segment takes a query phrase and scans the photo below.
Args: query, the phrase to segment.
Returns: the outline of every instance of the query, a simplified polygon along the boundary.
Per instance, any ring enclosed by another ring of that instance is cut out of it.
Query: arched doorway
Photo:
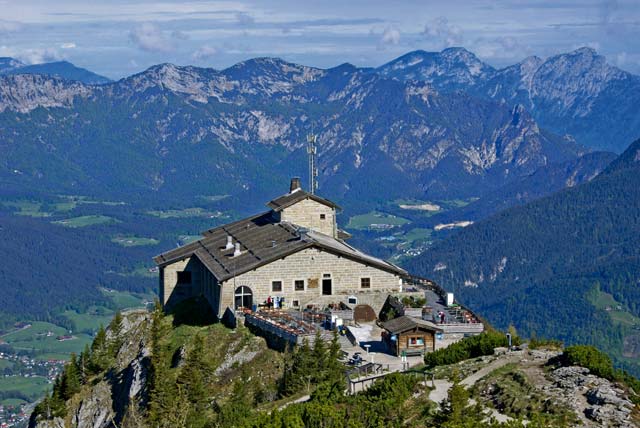
[[[246,286],[239,286],[235,291],[235,309],[244,308],[252,309],[252,292],[250,288]]]

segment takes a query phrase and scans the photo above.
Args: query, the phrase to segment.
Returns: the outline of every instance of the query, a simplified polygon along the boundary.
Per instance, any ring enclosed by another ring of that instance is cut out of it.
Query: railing
[[[411,286],[432,291],[438,295],[444,303],[447,299],[447,291],[438,284],[429,279],[413,275],[406,275],[403,279],[403,290],[405,286]],[[480,319],[475,314],[475,313],[468,308],[457,301],[455,301],[455,306],[447,308],[450,314],[454,316],[456,319],[461,317],[463,321],[454,324],[481,324]],[[474,327],[474,331],[478,329]]]

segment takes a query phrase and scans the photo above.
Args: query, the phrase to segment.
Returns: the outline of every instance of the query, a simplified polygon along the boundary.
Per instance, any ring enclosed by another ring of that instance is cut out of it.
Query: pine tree
[[[316,383],[321,382],[324,378],[326,373],[327,363],[327,348],[321,335],[320,330],[317,330],[315,336],[314,340],[314,344],[312,352],[312,366],[314,370],[313,373],[314,377],[313,378]]]
[[[200,335],[196,335],[193,346],[177,379],[178,386],[183,388],[186,393],[186,398],[188,402],[190,410],[187,418],[189,427],[201,427],[205,425],[206,421],[206,400],[207,396],[204,379],[206,375],[206,366],[203,361],[204,345],[203,339]]]
[[[101,325],[97,333],[91,346],[91,354],[90,363],[91,371],[96,374],[99,373],[107,368],[109,363],[108,352],[108,346],[106,332],[102,325]]]
[[[123,343],[123,338],[121,337],[123,326],[123,317],[120,311],[117,311],[109,325],[109,329],[111,333],[111,339],[108,345],[108,349],[110,356],[115,357]]]
[[[69,399],[80,390],[81,383],[78,371],[78,361],[75,353],[72,353],[70,362],[66,366],[61,376],[60,389],[60,395],[64,401],[69,400]]]

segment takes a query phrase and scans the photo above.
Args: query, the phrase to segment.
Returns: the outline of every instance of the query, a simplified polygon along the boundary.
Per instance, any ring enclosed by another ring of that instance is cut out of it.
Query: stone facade
[[[337,230],[335,214],[335,208],[333,208],[310,199],[306,199],[284,209],[280,213],[280,220],[284,221],[314,230],[329,236],[337,238]]]
[[[245,286],[249,287],[253,294],[253,304],[260,304],[265,302],[268,297],[285,297],[285,307],[294,307],[294,302],[298,303],[297,307],[302,307],[316,299],[323,296],[323,279],[331,279],[331,296],[336,296],[335,301],[344,300],[349,296],[364,293],[387,293],[396,292],[400,290],[401,279],[398,274],[389,272],[340,256],[314,248],[310,248],[293,254],[249,272],[237,276],[222,283],[221,298],[219,309],[219,315],[228,307],[234,309],[234,299],[235,291],[238,287]],[[272,281],[282,281],[282,292],[272,291]],[[361,289],[361,278],[370,278],[370,288]],[[295,291],[295,280],[304,280],[304,290]]]
[[[189,258],[173,263],[160,268],[160,284],[159,284],[161,304],[166,308],[170,308],[178,302],[188,298],[203,295],[208,299],[213,308],[219,305],[220,297],[220,292],[218,283],[216,279],[202,264],[195,256]],[[178,272],[190,272],[190,282],[185,282],[179,283]]]

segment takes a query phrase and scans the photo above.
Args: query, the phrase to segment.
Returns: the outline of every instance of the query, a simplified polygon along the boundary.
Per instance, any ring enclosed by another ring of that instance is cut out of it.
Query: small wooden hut
[[[443,330],[431,322],[416,318],[405,316],[401,316],[381,324],[385,330],[383,334],[383,340],[389,349],[397,356],[405,355],[409,356],[414,355],[421,355],[427,352],[431,352],[435,350],[435,334]]]

